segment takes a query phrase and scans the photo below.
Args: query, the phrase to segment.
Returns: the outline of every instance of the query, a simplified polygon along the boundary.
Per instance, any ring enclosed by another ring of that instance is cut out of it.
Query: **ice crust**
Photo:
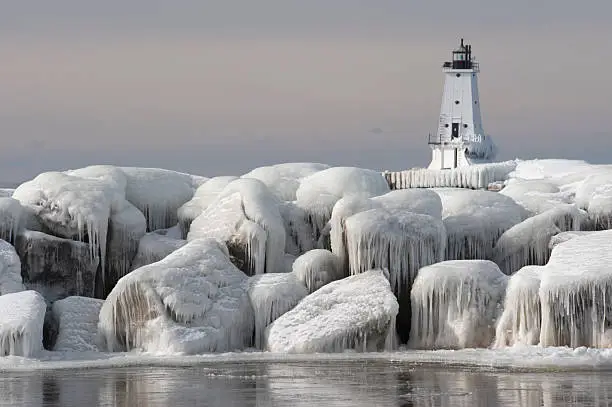
[[[327,164],[309,163],[283,163],[275,165],[257,168],[243,175],[242,178],[252,178],[257,179],[264,183],[280,200],[287,201],[296,201],[296,192],[300,185],[301,181],[305,178],[318,172],[329,168]]]
[[[29,290],[4,295],[0,295],[0,356],[16,356],[33,357],[42,351],[43,327],[46,309],[46,303],[42,296],[36,291]]]
[[[449,348],[454,349],[472,347],[487,347],[493,342],[495,333],[495,322],[501,307],[508,279],[493,262],[485,260],[454,260],[431,265],[420,269],[412,287],[411,297],[412,301],[412,326],[410,343],[411,347],[429,349]]]
[[[292,264],[292,272],[297,279],[307,288],[309,293],[311,293],[319,289],[329,283],[346,277],[345,273],[341,270],[338,258],[330,251],[323,249],[313,249],[298,257]]]
[[[160,261],[140,268],[123,277],[108,296],[100,312],[99,330],[103,338],[103,349],[114,351],[136,349],[159,353],[187,353],[220,352],[244,349],[251,344],[254,327],[254,317],[248,294],[248,277],[230,262],[228,250],[223,244],[211,239],[195,239]]]
[[[21,267],[21,263],[19,257],[14,248],[14,247],[4,240],[0,240],[0,296],[7,294],[19,292],[24,290],[24,286],[22,282]]]
[[[248,293],[254,313],[255,323],[255,348],[263,349],[263,340],[266,327],[286,312],[290,310],[298,304],[300,300],[307,296],[309,293],[305,285],[298,279],[294,273],[274,273],[257,275],[249,278],[249,284]]]
[[[294,353],[339,352],[351,349],[359,351],[386,350],[393,350],[395,334],[395,319],[399,307],[396,299],[391,290],[387,276],[380,270],[372,270],[331,283],[303,299],[296,307],[282,315],[268,327],[265,333],[265,348],[271,352]]]
[[[97,326],[100,310],[104,301],[99,299],[75,296],[71,296],[54,302],[52,306],[52,312],[53,318],[58,322],[58,335],[53,350],[56,351],[77,351],[81,352],[92,351],[99,351],[98,342],[99,342]]]
[[[497,323],[495,344],[496,348],[519,345],[535,345],[539,343],[541,322],[541,306],[539,294],[540,282],[540,274],[543,268],[539,266],[525,266],[515,273],[509,278],[504,303],[504,310]]]
[[[0,197],[0,239],[10,242],[14,241],[15,237],[19,230],[22,216],[23,209],[18,200],[8,197]]]

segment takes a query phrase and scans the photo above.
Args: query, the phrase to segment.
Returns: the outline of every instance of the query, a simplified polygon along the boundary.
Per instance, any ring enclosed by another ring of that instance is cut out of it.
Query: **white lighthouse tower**
[[[465,44],[462,38],[460,46],[452,52],[452,61],[443,63],[443,71],[445,75],[444,89],[437,134],[429,137],[429,144],[432,150],[432,160],[428,169],[451,169],[468,166],[475,163],[489,162],[494,158],[496,150],[491,138],[485,134],[482,127],[477,80],[479,66],[472,54],[471,45]]]

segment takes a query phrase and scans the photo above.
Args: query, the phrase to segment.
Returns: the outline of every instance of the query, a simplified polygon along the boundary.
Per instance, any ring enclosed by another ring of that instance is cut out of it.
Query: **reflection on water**
[[[458,370],[441,367],[420,366],[378,361],[351,360],[340,362],[273,363],[269,362],[223,363],[185,368],[154,367],[48,371],[21,373],[5,373],[0,376],[0,405],[23,406],[172,406],[224,406],[396,406],[400,407],[419,406],[526,406],[599,406],[612,405],[612,373],[561,372],[549,373],[525,373]]]

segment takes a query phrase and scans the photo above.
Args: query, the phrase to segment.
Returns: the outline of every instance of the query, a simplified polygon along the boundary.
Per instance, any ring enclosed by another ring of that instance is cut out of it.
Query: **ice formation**
[[[430,349],[448,348],[457,349],[471,347],[488,347],[493,341],[495,333],[495,322],[503,300],[507,282],[507,278],[493,262],[485,260],[456,260],[443,262],[425,267],[420,270],[414,282],[411,293],[412,307],[412,325],[410,343],[412,347]]]
[[[309,223],[307,213],[304,209],[299,207],[293,202],[284,201],[280,203],[279,210],[284,221],[286,234],[285,247],[285,252],[294,256],[298,256],[303,253],[317,247],[318,242],[315,236],[313,226]]]
[[[269,274],[261,274],[249,278],[249,284],[248,293],[254,313],[255,323],[255,347],[259,348],[263,348],[263,338],[266,327],[268,326],[279,317],[296,306],[298,302],[308,295],[309,293],[305,285],[292,273],[273,273]]]
[[[545,265],[549,258],[551,250],[549,246],[551,238],[561,232],[572,230],[579,230],[581,226],[586,220],[586,214],[574,205],[565,204],[529,218],[505,231],[498,240],[495,247],[495,260],[505,274],[509,275],[527,265]]]
[[[20,256],[22,267],[22,273],[26,286],[40,291],[45,297],[49,301],[73,295],[87,296],[92,297],[95,293],[96,274],[99,264],[99,257],[95,255],[92,258],[90,245],[82,242],[57,237],[38,232],[26,230],[18,235],[16,243],[16,249]]]
[[[138,349],[152,352],[181,353],[222,352],[243,349],[251,344],[254,327],[253,311],[248,296],[248,277],[230,262],[228,250],[223,244],[211,239],[195,239],[158,262],[142,267],[128,274],[120,280],[107,298],[100,312],[99,329],[103,339],[102,347],[112,351]]]
[[[19,202],[12,198],[6,198],[0,197],[0,239],[13,242],[16,235],[19,229],[23,209]]]
[[[211,178],[198,187],[192,199],[181,206],[178,210],[177,215],[183,236],[186,237],[192,223],[218,196],[229,183],[237,179],[235,176],[219,176]]]
[[[98,332],[97,327],[100,310],[104,301],[102,300],[84,297],[72,296],[61,300],[55,301],[52,306],[52,312],[53,318],[58,322],[58,334],[54,345],[53,350],[58,351],[98,351]]]
[[[38,292],[29,290],[10,294],[0,295],[0,356],[16,356],[33,357],[43,349],[43,326],[46,309],[46,302]]]
[[[497,322],[495,348],[518,345],[535,345],[539,343],[541,320],[541,307],[539,294],[540,282],[540,273],[543,267],[537,266],[527,266],[522,268],[509,278],[505,296],[503,313]]]
[[[498,193],[487,191],[476,191],[461,189],[434,189],[439,194],[442,201],[443,211],[442,215],[447,234],[446,260],[463,259],[493,259],[493,248],[498,238],[508,229],[524,220],[527,216],[526,210],[510,198]]]
[[[138,247],[138,252],[132,263],[132,269],[134,270],[141,267],[161,260],[173,252],[184,246],[187,242],[186,240],[181,240],[170,237],[166,234],[167,230],[162,230],[149,233],[141,238]]]
[[[279,210],[280,202],[261,181],[245,178],[236,180],[227,185],[215,201],[209,205],[205,211],[193,221],[190,231],[187,237],[188,241],[201,238],[214,238],[227,244],[231,254],[244,264],[241,268],[249,275],[282,270],[286,236],[285,224]]]
[[[11,293],[19,292],[24,290],[21,273],[21,262],[13,246],[3,240],[0,240],[0,296]]]
[[[309,293],[311,293],[319,289],[329,283],[346,277],[340,267],[338,258],[330,251],[323,249],[313,249],[298,257],[292,264],[292,274],[307,288]]]
[[[370,198],[353,195],[342,198],[334,205],[332,212],[331,219],[327,226],[330,230],[331,246],[332,252],[338,256],[341,268],[348,270],[348,254],[346,249],[345,222],[347,218],[357,213],[376,208],[382,208],[416,213],[429,215],[440,220],[442,211],[442,206],[440,198],[435,192],[425,189],[403,189],[389,192],[383,195]]]
[[[555,183],[547,180],[522,180],[514,179],[509,181],[505,187],[500,192],[500,193],[513,199],[533,215],[540,214],[554,208],[568,204],[573,202],[573,193],[570,191],[561,191],[560,187]]]
[[[612,263],[612,230],[606,230],[578,237],[558,245],[553,250],[548,264],[542,268],[541,275],[540,297],[542,309],[542,323],[540,341],[542,346],[601,347],[612,347],[612,325],[610,321],[612,301],[612,271],[610,267]]]
[[[269,326],[265,333],[265,349],[274,352],[297,353],[340,352],[350,349],[361,351],[382,350],[390,350],[394,347],[395,333],[395,318],[398,312],[398,303],[390,288],[387,276],[380,270],[373,270],[330,283],[303,299],[297,306],[280,317]]]
[[[337,201],[346,196],[353,195],[368,197],[381,195],[389,191],[389,186],[381,173],[365,169],[349,167],[334,167],[316,173],[303,179],[296,192],[296,205],[305,210],[308,221],[313,227],[315,240],[318,240],[328,221],[330,220],[333,208]]]
[[[562,243],[573,239],[577,237],[585,236],[589,234],[594,233],[593,231],[578,231],[572,230],[574,231],[568,231],[559,233],[551,237],[549,243],[549,247],[551,250],[556,246]]]
[[[257,179],[264,183],[280,200],[287,201],[296,201],[296,192],[302,180],[307,177],[320,171],[328,169],[329,165],[314,163],[283,163],[270,166],[260,167],[253,170],[242,176],[242,178],[252,178]]]

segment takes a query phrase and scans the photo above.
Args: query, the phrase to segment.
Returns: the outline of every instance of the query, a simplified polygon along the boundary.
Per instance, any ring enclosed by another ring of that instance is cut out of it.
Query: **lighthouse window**
[[[478,104],[478,101],[474,101],[474,104]]]
[[[459,100],[455,100],[455,104],[459,104],[461,102]]]
[[[469,126],[466,124],[464,124],[463,127],[466,128]]]
[[[448,122],[446,125],[445,123],[445,127],[448,128],[449,126]]]

